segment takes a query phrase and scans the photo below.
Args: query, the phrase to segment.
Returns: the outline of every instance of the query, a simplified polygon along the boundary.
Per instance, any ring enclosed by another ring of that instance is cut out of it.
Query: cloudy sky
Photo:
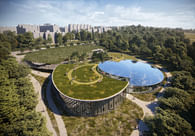
[[[68,24],[90,24],[94,26],[98,25],[111,26],[132,25],[136,25],[140,24],[145,26],[166,27],[170,27],[191,28],[195,29],[195,0],[0,0],[0,26],[13,26],[19,24],[42,24],[46,23],[57,24],[61,26],[64,26]]]

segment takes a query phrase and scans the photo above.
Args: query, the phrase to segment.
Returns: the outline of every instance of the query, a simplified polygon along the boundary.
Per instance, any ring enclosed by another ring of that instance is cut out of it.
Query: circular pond
[[[164,78],[164,76],[162,72],[158,69],[153,67],[149,64],[137,61],[137,62],[130,60],[123,60],[119,62],[111,61],[106,61],[99,64],[98,67],[103,71],[110,74],[117,76],[123,77],[130,78],[130,84],[133,86],[149,86],[157,84],[161,82]]]

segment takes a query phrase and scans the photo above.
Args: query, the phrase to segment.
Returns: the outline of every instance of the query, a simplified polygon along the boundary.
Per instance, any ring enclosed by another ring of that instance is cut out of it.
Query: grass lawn
[[[103,76],[103,78],[101,82],[98,82],[94,84],[89,85],[85,85],[79,84],[74,83],[68,79],[67,73],[76,66],[74,65],[76,64],[61,64],[63,65],[59,65],[55,70],[53,74],[53,78],[54,82],[59,90],[63,93],[71,97],[79,99],[91,100],[104,98],[115,94],[125,87],[126,86],[128,82],[124,81],[122,81],[110,78],[106,76]]]
[[[129,59],[131,60],[138,61],[138,60],[135,56],[131,56],[126,54],[114,52],[108,52],[108,54],[111,58],[112,56],[112,60],[117,61]]]
[[[77,51],[79,54],[80,55],[84,53],[88,53],[92,51],[91,50],[99,48],[104,48],[99,46],[81,45],[83,46],[71,46],[65,47],[51,48],[34,52],[26,54],[24,60],[28,60],[29,61],[42,63],[55,64],[59,63],[70,57],[72,53]]]
[[[92,71],[92,67],[95,65],[85,65],[87,66],[83,66],[77,69],[72,72],[72,76],[74,79],[75,80],[82,82],[88,82],[93,81],[98,79],[99,77],[97,74]]]
[[[184,33],[186,37],[190,39],[191,43],[194,42],[195,42],[195,33],[190,33],[186,32]]]
[[[140,119],[143,115],[142,109],[135,104],[130,101],[126,99],[123,104],[122,104],[115,110],[106,114],[97,116],[95,117],[82,117],[64,116],[62,117],[66,126],[67,132],[69,136],[118,136],[129,136],[137,124],[137,120]]]

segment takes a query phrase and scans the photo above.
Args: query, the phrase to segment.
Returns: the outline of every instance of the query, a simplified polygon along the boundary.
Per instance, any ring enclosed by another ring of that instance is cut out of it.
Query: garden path
[[[38,71],[33,69],[31,69],[31,73],[39,76],[47,78],[50,74],[50,73]]]
[[[33,85],[35,91],[38,95],[38,103],[36,107],[36,111],[39,112],[41,112],[44,117],[46,117],[46,125],[48,130],[52,132],[54,136],[58,136],[57,135],[54,129],[49,116],[45,105],[42,99],[41,94],[41,86],[37,80],[31,75],[29,75],[31,81]]]
[[[22,52],[16,51],[15,52],[11,52],[11,55],[15,57],[18,63],[22,63],[21,62],[23,59],[25,55],[16,55]]]
[[[94,84],[98,82],[102,81],[103,77],[103,76],[96,71],[96,68],[98,64],[85,64],[87,65],[82,65],[77,67],[70,70],[67,75],[69,80],[73,82],[73,83],[85,85],[89,85]],[[93,81],[87,82],[81,82],[74,79],[74,81],[72,77],[72,72],[77,69],[84,66],[88,66],[89,65],[95,65],[92,67],[92,71],[97,75],[98,75],[98,79]]]
[[[143,118],[142,116],[142,120],[144,117],[150,116],[154,116],[155,110],[155,109],[158,105],[157,103],[158,99],[162,96],[163,92],[164,91],[166,86],[162,88],[159,92],[156,99],[152,101],[149,102],[143,101],[135,97],[130,94],[126,94],[128,95],[126,97],[130,100],[135,103],[142,108],[142,109],[144,113]],[[146,125],[141,119],[138,124],[137,129],[133,130],[133,133],[132,131],[131,136],[141,136],[143,135],[143,131],[147,131],[148,129]],[[167,82],[168,84],[171,76],[172,76],[171,73],[166,71],[165,73],[167,78],[168,78]]]
[[[35,91],[38,95],[38,103],[36,107],[36,111],[39,112],[41,112],[44,117],[46,117],[46,125],[47,129],[53,133],[53,136],[57,136],[57,134],[53,127],[52,123],[47,111],[46,107],[44,103],[41,94],[42,96],[41,91],[41,86],[39,82],[31,75],[29,74],[30,79],[33,85]],[[60,115],[54,113],[54,115],[56,119],[57,124],[60,132],[60,136],[67,136],[67,132],[63,121]],[[15,57],[19,64],[20,63],[23,59],[25,55],[17,55],[18,53],[22,53],[17,51],[18,52],[12,52],[11,55]],[[34,70],[31,70],[32,73],[36,75],[44,77],[47,77],[51,74],[47,73]],[[47,93],[47,97],[49,97],[48,101],[49,105],[52,109],[55,108],[55,111],[59,110],[55,107],[57,106],[53,105],[50,104],[54,104],[51,102],[53,102],[51,98],[51,94],[48,95],[48,93]],[[54,108],[53,106],[54,106],[55,106]]]

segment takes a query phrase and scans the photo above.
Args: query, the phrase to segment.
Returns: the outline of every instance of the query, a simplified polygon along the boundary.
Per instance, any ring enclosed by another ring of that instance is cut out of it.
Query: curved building
[[[118,92],[110,96],[104,98],[98,99],[94,99],[90,100],[74,98],[67,95],[68,94],[61,93],[63,92],[59,90],[55,83],[54,78],[53,80],[54,74],[55,69],[52,74],[52,93],[55,98],[56,102],[57,102],[61,109],[70,115],[79,116],[94,116],[106,113],[110,111],[115,109],[116,107],[122,103],[126,95],[126,88],[129,84],[127,81],[127,84],[120,90],[118,90]]]

